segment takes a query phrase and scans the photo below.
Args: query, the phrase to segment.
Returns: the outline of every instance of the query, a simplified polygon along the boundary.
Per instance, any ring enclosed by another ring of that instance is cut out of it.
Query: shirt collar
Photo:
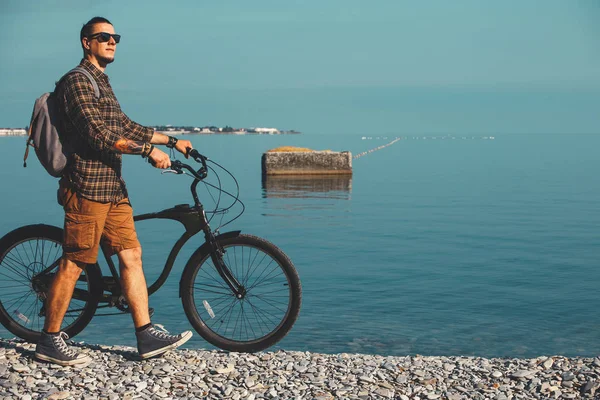
[[[105,82],[108,82],[109,80],[108,76],[93,64],[89,61],[87,59],[83,58],[80,63],[80,66],[84,68],[89,71],[96,80],[101,80]]]

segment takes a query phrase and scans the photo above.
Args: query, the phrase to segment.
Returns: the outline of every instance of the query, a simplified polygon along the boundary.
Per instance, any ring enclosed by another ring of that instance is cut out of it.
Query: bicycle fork
[[[207,241],[210,245],[210,257],[218,273],[228,286],[237,299],[243,299],[246,294],[246,289],[233,275],[223,260],[223,256],[225,251],[219,244],[215,238],[214,234],[208,229],[205,232]]]

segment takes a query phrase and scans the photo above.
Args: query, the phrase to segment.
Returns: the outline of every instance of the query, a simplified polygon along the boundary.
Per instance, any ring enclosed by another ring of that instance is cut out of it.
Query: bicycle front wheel
[[[301,303],[301,286],[297,271],[287,256],[273,244],[263,239],[249,235],[240,235],[236,237],[220,239],[219,244],[224,249],[223,261],[237,281],[246,288],[246,294],[240,299],[236,297],[218,273],[209,254],[201,252],[194,254],[186,266],[182,278],[182,301],[185,312],[190,322],[198,333],[210,343],[224,350],[240,352],[254,352],[266,349],[281,340],[291,329],[299,314]]]
[[[21,227],[9,233],[0,239],[0,323],[12,333],[25,340],[34,343],[38,341],[44,324],[46,310],[45,301],[51,284],[58,267],[58,262],[62,255],[62,228],[40,224]],[[97,264],[89,264],[77,281],[74,293],[62,323],[61,330],[73,337],[85,328],[95,313],[101,292],[101,273]]]

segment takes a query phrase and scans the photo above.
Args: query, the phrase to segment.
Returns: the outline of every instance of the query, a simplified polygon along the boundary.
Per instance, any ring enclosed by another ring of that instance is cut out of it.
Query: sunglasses
[[[108,42],[112,36],[116,44],[120,42],[121,35],[117,34],[112,34],[104,32],[100,32],[92,35],[87,38],[91,40],[96,38],[100,44],[101,43]]]

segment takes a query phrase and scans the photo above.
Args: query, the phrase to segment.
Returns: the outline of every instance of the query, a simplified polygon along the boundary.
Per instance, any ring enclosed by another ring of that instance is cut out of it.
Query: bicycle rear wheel
[[[21,227],[9,233],[0,239],[0,323],[16,336],[33,343],[37,342],[44,324],[45,314],[45,301],[51,283],[58,268],[58,261],[62,255],[62,228],[40,224]],[[62,324],[61,330],[73,337],[82,331],[92,318],[95,312],[101,292],[101,273],[98,264],[90,264],[82,273],[76,285],[75,290]]]
[[[208,252],[197,251],[188,261],[182,277],[182,303],[188,319],[195,329],[205,340],[222,349],[239,352],[254,352],[266,349],[279,341],[289,332],[297,318],[301,307],[301,285],[297,272],[289,258],[278,247],[263,239],[248,234],[230,238],[220,239],[219,243],[224,251],[223,260],[233,275],[246,289],[246,294],[240,300],[235,296],[218,273]]]

